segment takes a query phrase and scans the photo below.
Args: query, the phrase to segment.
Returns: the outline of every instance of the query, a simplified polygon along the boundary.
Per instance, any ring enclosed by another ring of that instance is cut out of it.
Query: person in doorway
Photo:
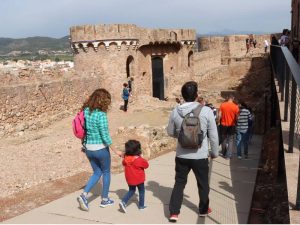
[[[221,135],[222,143],[222,148],[221,155],[223,155],[226,159],[230,159],[232,156],[232,154],[234,146],[234,138],[236,127],[235,129],[237,119],[239,114],[239,110],[238,105],[234,103],[234,99],[235,99],[233,95],[229,95],[227,101],[222,103],[220,106],[219,111],[219,119]]]
[[[175,100],[177,104],[177,105],[181,105],[181,100],[179,98],[175,98]]]
[[[253,39],[253,47],[256,48],[257,41],[255,40],[257,39]]]
[[[274,45],[279,45],[279,43],[276,37],[274,36],[276,35],[272,35],[271,38],[271,44]]]
[[[253,47],[253,43],[254,39],[253,34],[251,34],[250,33],[249,38],[250,47]]]
[[[289,45],[289,31],[288,29],[284,29],[281,36],[279,41],[281,46],[285,46],[288,47]]]
[[[129,190],[123,198],[119,204],[121,211],[126,212],[126,208],[127,204],[130,199],[134,194],[137,187],[139,192],[139,200],[138,207],[141,211],[146,208],[145,203],[145,184],[144,186],[145,178],[145,171],[149,166],[148,162],[143,158],[141,156],[142,152],[141,149],[141,145],[139,141],[134,140],[130,140],[125,143],[125,155],[122,163],[124,167],[125,171],[125,177],[129,187]]]
[[[128,102],[130,94],[129,92],[128,85],[129,84],[125,83],[123,85],[122,97],[124,101],[124,105],[123,108],[124,112],[127,112],[128,106]]]
[[[130,96],[132,96],[132,90],[134,78],[133,77],[130,77],[129,81],[128,79],[128,88]]]
[[[264,48],[266,54],[269,46],[269,44],[268,40],[265,39],[264,42]]]
[[[112,141],[111,137],[109,133],[107,116],[107,112],[109,107],[111,103],[111,95],[107,90],[103,89],[96,89],[93,93],[86,101],[82,107],[83,112],[84,110],[85,122],[86,136],[84,140],[84,150],[93,170],[93,175],[89,179],[85,187],[83,193],[76,199],[78,200],[80,209],[87,211],[89,210],[88,201],[88,194],[92,188],[96,185],[102,175],[103,180],[102,195],[101,193],[102,200],[99,207],[105,207],[113,204],[115,202],[108,197],[111,175],[110,167],[111,163],[110,149],[117,155],[121,156],[124,154],[120,151],[116,151],[112,145]]]
[[[182,104],[174,108],[170,115],[167,131],[168,135],[172,137],[178,138],[182,123],[185,116],[193,111],[194,113],[198,109],[200,124],[200,128],[203,132],[203,138],[202,145],[194,149],[183,148],[179,142],[177,142],[175,165],[175,182],[170,199],[169,210],[170,213],[169,222],[177,222],[183,199],[183,194],[187,181],[188,173],[192,170],[197,180],[198,192],[200,200],[198,207],[199,216],[206,216],[213,211],[209,207],[209,187],[208,178],[209,164],[208,157],[215,158],[218,156],[218,134],[214,116],[212,110],[208,107],[200,105],[197,99],[198,86],[196,82],[192,81],[183,84],[181,91],[182,96],[185,102]],[[207,134],[209,134],[211,147],[211,152],[209,155],[208,146],[208,141]]]
[[[206,104],[206,102],[204,98],[199,96],[197,99],[198,102],[203,106],[207,105]]]
[[[254,113],[251,107],[248,107],[248,109],[250,113],[250,118],[248,122],[248,144],[250,144],[253,136],[254,131],[254,127],[255,117]]]
[[[212,103],[206,103],[206,106],[210,108],[213,112],[216,123],[217,121],[217,110]]]
[[[249,120],[251,120],[251,115],[246,104],[242,101],[241,101],[239,105],[239,108],[240,112],[237,120],[236,133],[236,137],[237,155],[238,159],[242,159],[242,145],[244,149],[244,155],[247,160],[248,156],[248,137],[249,131],[248,133],[249,125]]]
[[[250,49],[250,39],[248,38],[246,38],[246,51],[247,49],[246,53],[248,53]]]

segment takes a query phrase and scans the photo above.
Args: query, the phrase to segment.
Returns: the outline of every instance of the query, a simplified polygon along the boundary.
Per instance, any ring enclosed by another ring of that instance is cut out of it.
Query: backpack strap
[[[196,108],[192,110],[192,112],[195,117],[199,117],[200,114],[203,107],[203,105],[199,104]]]

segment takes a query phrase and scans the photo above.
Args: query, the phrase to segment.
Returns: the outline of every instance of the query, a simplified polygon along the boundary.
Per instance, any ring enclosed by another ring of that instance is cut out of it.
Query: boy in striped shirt
[[[248,108],[246,104],[243,102],[241,102],[240,105],[240,113],[238,117],[236,129],[236,137],[237,153],[238,159],[242,159],[242,144],[244,147],[244,152],[245,158],[248,158],[248,136],[249,120],[251,120],[251,116],[250,111],[246,108]]]

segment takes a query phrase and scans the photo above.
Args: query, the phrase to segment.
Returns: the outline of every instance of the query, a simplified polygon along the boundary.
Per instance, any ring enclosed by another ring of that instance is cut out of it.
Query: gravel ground
[[[81,146],[80,140],[75,138],[72,132],[71,123],[73,116],[62,120],[54,124],[47,128],[37,131],[25,132],[23,136],[3,138],[0,143],[0,185],[2,190],[0,193],[0,199],[12,194],[45,182],[67,177],[83,172],[91,172],[90,165],[84,153],[80,152]],[[140,105],[136,106],[132,105],[128,113],[118,110],[112,111],[108,113],[110,128],[110,132],[114,141],[123,143],[114,143],[116,147],[122,146],[127,137],[120,137],[119,133],[117,138],[115,134],[118,127],[135,126],[139,126],[145,123],[145,117],[148,125],[159,126],[166,125],[168,113],[161,113],[161,110],[140,112]],[[113,162],[120,162],[120,159],[112,153]]]

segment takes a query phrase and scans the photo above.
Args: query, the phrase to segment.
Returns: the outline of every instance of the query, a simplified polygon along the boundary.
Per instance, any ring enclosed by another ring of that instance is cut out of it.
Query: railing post
[[[284,62],[282,66],[284,68],[281,68],[281,80],[282,78],[281,83],[282,86],[281,91],[281,97],[280,101],[284,101],[284,95],[286,91],[285,87],[286,77],[286,66],[287,68],[286,62],[283,56],[283,53],[280,54],[282,54],[283,62]]]
[[[291,98],[291,102],[290,119],[290,123],[289,138],[289,142],[288,153],[293,153],[294,141],[295,125],[296,107],[296,98],[297,84],[293,76],[292,79],[292,85]]]
[[[290,71],[288,67],[287,62],[285,62],[285,72],[286,76],[285,83],[285,97],[284,102],[285,100],[284,105],[284,121],[288,121],[288,109],[289,99],[289,95],[290,91],[289,93],[290,76]]]
[[[295,206],[295,210],[300,210],[300,158],[299,156],[299,161],[298,174],[298,178],[297,193],[296,202]]]

